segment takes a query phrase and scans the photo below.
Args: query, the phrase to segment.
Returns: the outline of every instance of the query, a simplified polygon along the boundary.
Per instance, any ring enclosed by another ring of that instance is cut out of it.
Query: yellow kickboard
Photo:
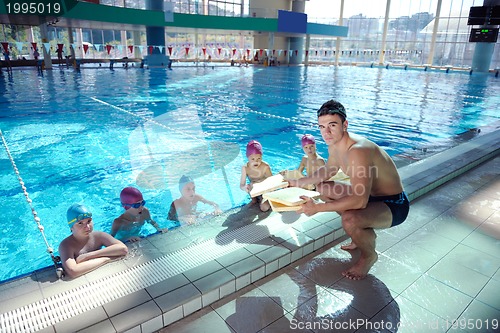
[[[253,184],[252,190],[250,192],[250,197],[255,197],[263,194],[269,192],[284,188],[288,186],[288,182],[284,180],[283,176],[280,174],[278,174],[267,178],[261,182]]]
[[[284,176],[285,181],[286,180],[296,180],[304,177],[303,173],[302,175],[298,170],[286,170],[281,172]],[[348,183],[350,183],[350,177],[343,172],[342,169],[339,169],[336,175],[327,180],[332,181],[340,181]],[[312,184],[308,184],[302,187],[309,190],[312,190],[316,187]]]
[[[269,200],[270,205],[273,211],[276,212],[295,211],[296,211],[301,208],[301,205],[294,206],[290,206],[284,205],[280,203],[273,201]]]
[[[342,169],[339,169],[336,175],[330,178],[329,180],[336,181],[343,181],[351,183],[350,182],[350,177],[343,172]]]
[[[312,191],[301,188],[295,187],[290,187],[282,189],[276,191],[264,194],[263,198],[268,200],[273,203],[276,203],[287,206],[299,206],[305,202],[305,200],[300,198],[300,196],[306,196],[312,198],[319,197],[320,193],[316,191]]]
[[[285,170],[281,172],[284,176],[284,179],[287,180],[296,180],[304,177],[304,175],[297,170],[296,169],[294,170]],[[301,187],[307,190],[313,190],[315,189],[315,185],[313,184],[308,184]]]

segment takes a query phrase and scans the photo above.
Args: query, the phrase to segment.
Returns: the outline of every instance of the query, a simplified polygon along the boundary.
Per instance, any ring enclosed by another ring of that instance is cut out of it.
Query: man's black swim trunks
[[[391,227],[397,226],[403,222],[407,217],[409,211],[409,207],[410,203],[405,192],[395,195],[383,196],[369,196],[369,202],[384,202],[388,206],[392,213],[393,218]]]

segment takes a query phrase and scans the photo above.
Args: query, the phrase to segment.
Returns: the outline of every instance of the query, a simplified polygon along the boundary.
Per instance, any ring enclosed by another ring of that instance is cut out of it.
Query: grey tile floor
[[[276,332],[500,332],[500,174],[500,156],[489,161],[414,201],[407,221],[400,226],[378,232],[377,245],[379,259],[365,280],[352,281],[343,277],[341,273],[352,262],[351,254],[340,249],[340,243],[335,243],[321,252],[316,252],[281,270],[161,330],[160,332],[235,332],[239,333]]]

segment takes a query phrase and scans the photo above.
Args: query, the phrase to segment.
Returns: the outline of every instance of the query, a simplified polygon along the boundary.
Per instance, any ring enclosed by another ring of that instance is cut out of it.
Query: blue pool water
[[[110,69],[54,70],[39,76],[32,70],[14,71],[14,76],[0,75],[0,126],[44,228],[48,242],[56,249],[61,240],[70,234],[65,217],[67,208],[74,202],[84,203],[92,210],[96,229],[109,231],[113,219],[123,212],[118,197],[123,186],[136,186],[141,189],[153,216],[163,228],[174,226],[166,218],[170,204],[179,194],[177,180],[184,173],[195,178],[198,193],[218,203],[224,211],[248,202],[248,197],[238,188],[245,144],[252,139],[260,140],[264,148],[264,160],[271,164],[273,172],[298,167],[302,153],[299,139],[305,132],[317,136],[320,155],[328,156],[316,125],[316,111],[323,102],[335,97],[347,107],[350,131],[365,135],[385,148],[393,158],[405,159],[420,158],[417,152],[443,149],[454,144],[456,136],[473,128],[489,126],[499,121],[500,91],[498,79],[490,75],[394,70],[348,67],[195,68],[191,67],[171,70]],[[0,155],[0,205],[2,209],[0,255],[0,282],[51,265],[50,258],[3,146]],[[153,232],[153,228],[144,230],[144,235]]]

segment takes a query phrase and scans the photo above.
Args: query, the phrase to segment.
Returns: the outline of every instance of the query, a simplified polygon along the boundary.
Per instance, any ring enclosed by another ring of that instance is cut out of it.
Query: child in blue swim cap
[[[66,276],[73,278],[77,277],[101,266],[114,259],[124,256],[128,253],[128,248],[124,244],[107,233],[93,230],[93,223],[92,214],[88,208],[81,204],[73,204],[67,211],[67,222],[72,234],[63,240],[59,246],[59,253],[64,271]]]
[[[173,201],[168,214],[168,219],[174,221],[182,222],[188,224],[194,224],[201,215],[197,210],[197,204],[200,202],[214,207],[213,215],[218,215],[222,213],[217,203],[211,201],[196,193],[194,180],[190,176],[183,175],[179,181],[179,190],[181,194],[180,198]]]
[[[123,241],[128,241],[133,242],[138,241],[141,239],[139,235],[143,226],[146,222],[150,223],[158,232],[163,233],[169,230],[166,228],[161,228],[152,218],[149,211],[145,206],[146,202],[143,198],[142,193],[137,188],[131,187],[125,187],[120,194],[120,198],[122,206],[125,210],[125,212],[113,221],[111,229],[111,235]]]

